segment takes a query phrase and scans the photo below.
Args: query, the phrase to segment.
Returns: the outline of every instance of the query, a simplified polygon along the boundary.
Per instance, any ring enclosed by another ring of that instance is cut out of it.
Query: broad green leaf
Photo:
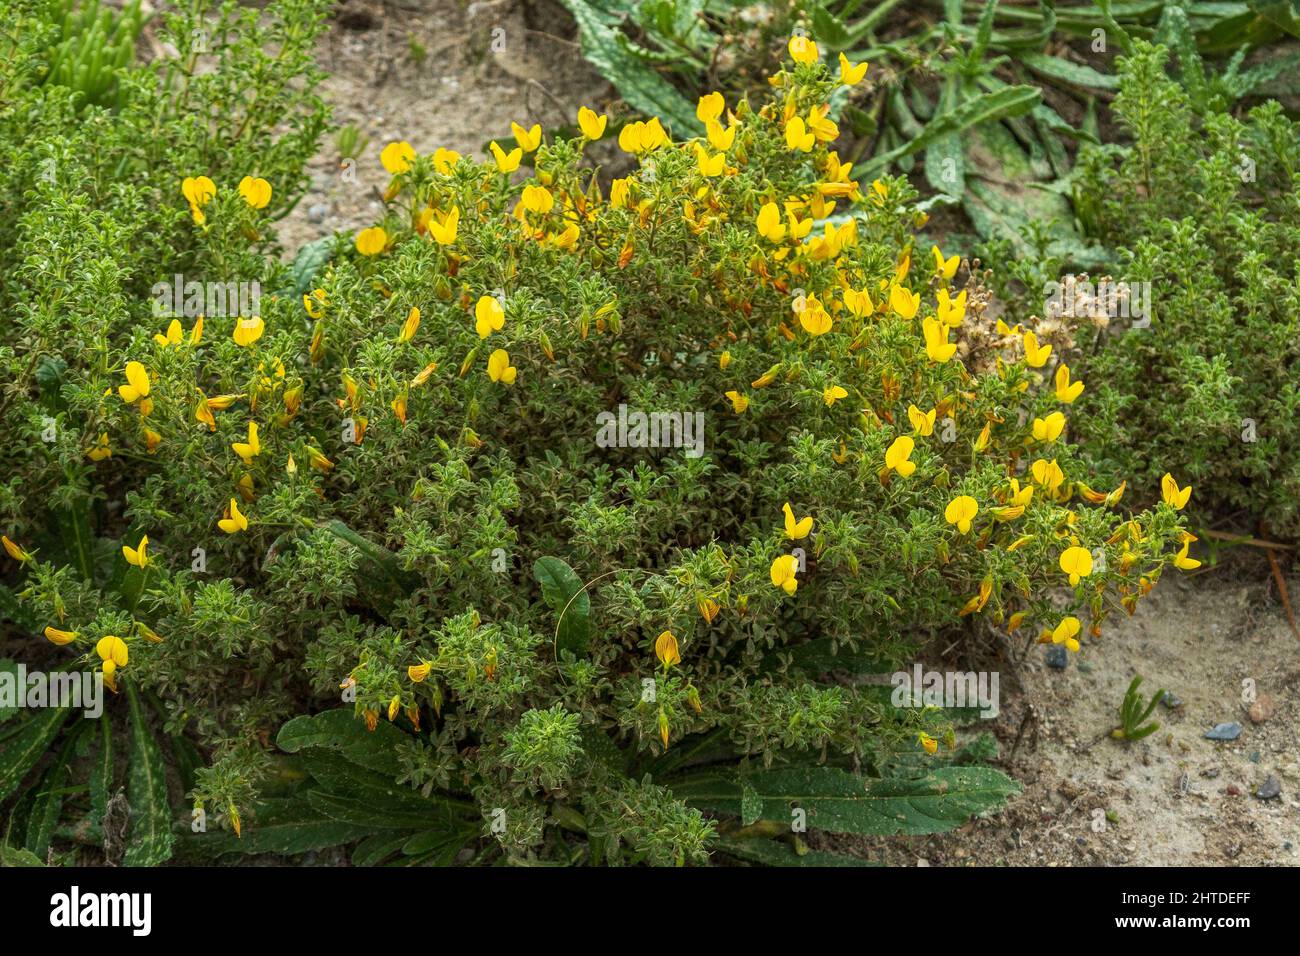
[[[242,839],[229,832],[217,832],[185,838],[182,843],[187,855],[196,855],[213,858],[226,853],[256,854],[267,853],[291,856],[351,842],[372,835],[378,828],[343,823],[323,815],[303,799],[270,799],[260,801],[244,821]]]
[[[171,857],[173,840],[171,829],[172,815],[168,797],[163,758],[158,744],[145,719],[139,693],[131,680],[127,684],[130,719],[130,751],[127,788],[131,822],[123,864],[129,866],[154,866],[164,862]]]
[[[388,722],[380,721],[374,731],[368,731],[363,721],[346,708],[338,708],[320,714],[299,716],[285,723],[277,734],[277,745],[286,752],[295,753],[309,747],[335,748],[348,760],[370,770],[396,778],[402,771],[397,756],[397,746],[404,738],[402,732]]]
[[[386,829],[403,829],[424,828],[447,817],[439,817],[439,808],[431,802],[428,809],[401,809],[394,807],[378,806],[364,799],[334,794],[318,789],[313,789],[307,793],[307,802],[316,811],[334,821],[364,828],[369,832]]]
[[[82,720],[73,725],[73,729],[64,735],[63,745],[42,777],[35,791],[33,804],[27,827],[26,848],[40,858],[48,856],[50,841],[60,820],[72,761],[81,737],[89,730],[88,721]]]
[[[11,846],[0,842],[0,868],[8,867],[25,868],[43,867],[47,865],[38,857],[30,851],[24,848]]]
[[[775,867],[867,867],[881,865],[870,861],[833,853],[807,850],[801,854],[784,841],[768,838],[724,838],[716,839],[714,846],[717,851],[746,862]]]
[[[102,716],[96,722],[98,726],[96,732],[97,740],[90,771],[91,820],[96,828],[101,828],[107,811],[109,796],[113,781],[113,752],[111,732],[111,721]]]
[[[1078,86],[1094,89],[1116,89],[1118,85],[1118,77],[1110,74],[1104,74],[1090,67],[1061,58],[1039,53],[1022,53],[1015,58],[1033,72],[1045,77]]]
[[[556,615],[557,625],[555,636],[556,654],[566,650],[578,657],[586,655],[591,633],[590,600],[581,580],[571,567],[559,558],[545,555],[534,563],[534,576],[541,586],[543,599]]]
[[[691,103],[660,75],[628,53],[620,43],[615,29],[585,0],[561,0],[577,22],[583,55],[619,92],[630,105],[648,115],[659,117],[670,129],[673,136],[679,139],[703,132]]]
[[[45,708],[36,711],[0,748],[0,803],[16,792],[25,777],[45,753],[70,712],[68,708]]]
[[[328,236],[310,242],[299,249],[290,268],[293,284],[291,301],[298,302],[302,296],[312,290],[317,275],[330,259],[335,241],[334,236]]]
[[[386,832],[370,836],[363,840],[353,849],[350,859],[351,865],[355,867],[377,866],[390,857],[399,852],[411,835],[407,832]]]
[[[788,823],[795,806],[807,811],[807,824],[826,831],[870,835],[939,833],[961,825],[974,815],[997,809],[1021,789],[1017,783],[991,767],[939,767],[919,779],[865,779],[834,767],[794,767],[748,773],[743,780],[761,797],[760,819]],[[741,814],[742,784],[739,773],[732,772],[701,776],[673,785],[673,794],[698,808],[737,815]]]

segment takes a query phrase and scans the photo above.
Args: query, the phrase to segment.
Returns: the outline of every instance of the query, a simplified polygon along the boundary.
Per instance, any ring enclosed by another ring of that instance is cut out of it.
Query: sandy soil
[[[833,841],[835,849],[898,865],[1073,865],[1300,864],[1300,752],[1296,734],[1300,708],[1300,644],[1290,632],[1266,565],[1258,555],[1244,555],[1226,566],[1189,578],[1171,573],[1131,620],[1118,621],[1060,671],[1046,667],[1043,648],[1034,647],[1019,665],[1007,659],[1021,650],[990,645],[973,651],[1002,673],[1002,712],[972,729],[993,732],[1001,743],[1001,766],[1026,786],[1002,814],[937,837]],[[508,122],[570,123],[579,105],[608,109],[616,92],[580,59],[566,16],[550,2],[421,0],[347,0],[320,48],[320,62],[331,74],[321,91],[334,106],[336,123],[356,125],[369,139],[351,183],[343,176],[337,146],[332,138],[310,166],[314,186],[280,228],[286,250],[332,232],[369,226],[382,214],[381,192],[387,180],[377,157],[387,141],[406,138],[422,154],[441,146],[467,153],[482,152],[491,137],[508,136]],[[1147,695],[1163,687],[1182,699],[1181,707],[1157,707],[1160,731],[1131,745],[1108,738],[1131,676],[1141,673]],[[1256,724],[1249,715],[1242,682],[1250,680],[1269,717]],[[1241,735],[1229,743],[1203,737],[1217,723],[1240,722]],[[1262,800],[1255,794],[1271,775],[1280,783],[1280,796]],[[504,50],[492,50],[493,29],[503,30]],[[1291,593],[1300,597],[1300,579],[1291,577]]]

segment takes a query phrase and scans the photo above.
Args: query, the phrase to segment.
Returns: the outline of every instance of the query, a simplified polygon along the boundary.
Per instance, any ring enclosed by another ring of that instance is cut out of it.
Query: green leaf
[[[111,721],[102,717],[98,721],[98,742],[90,772],[91,819],[96,828],[101,828],[107,811],[110,790],[113,782],[113,753],[111,733]]]
[[[567,650],[579,658],[586,654],[590,638],[590,600],[580,578],[568,564],[556,557],[543,556],[534,563],[534,576],[541,586],[543,599],[557,616],[556,653]]]
[[[367,837],[353,849],[350,859],[351,865],[355,867],[366,867],[379,865],[386,859],[399,852],[411,835],[406,832],[393,833],[386,832]]]
[[[4,843],[0,843],[0,868],[8,867],[23,868],[44,867],[45,863],[38,857],[30,851],[19,847],[14,847]]]
[[[307,803],[319,813],[335,821],[364,828],[369,832],[386,829],[406,829],[423,828],[438,820],[437,805],[430,802],[428,809],[404,809],[388,806],[377,806],[368,800],[333,794],[317,788],[307,793]]]
[[[283,725],[277,736],[277,745],[286,752],[295,753],[309,747],[316,747],[336,749],[351,762],[394,779],[402,773],[397,754],[398,746],[406,736],[390,723],[380,721],[374,731],[368,731],[364,723],[346,708],[338,708],[315,715],[296,717]]]
[[[130,680],[127,685],[130,717],[130,757],[127,788],[131,819],[131,827],[123,863],[128,866],[155,866],[169,859],[172,852],[171,814],[161,750],[145,719],[139,693]]]
[[[1118,89],[1118,76],[1104,74],[1087,66],[1058,57],[1037,53],[1022,53],[1016,57],[1022,64],[1035,73],[1045,77],[1077,86],[1094,89]]]
[[[808,825],[827,831],[868,835],[940,833],[964,823],[973,816],[1000,807],[1021,788],[1017,783],[991,767],[939,767],[919,779],[865,779],[834,767],[792,767],[746,774],[744,780],[761,797],[760,819],[789,823],[795,805],[806,811]],[[707,774],[673,785],[673,795],[698,808],[737,815],[741,814],[742,782],[739,773]]]
[[[330,259],[335,241],[334,236],[326,236],[308,243],[299,249],[290,268],[293,284],[291,300],[296,302],[313,288],[315,277]]]
[[[767,838],[752,838],[724,837],[716,840],[714,846],[716,850],[740,860],[767,866],[782,867],[867,867],[881,865],[870,861],[833,853],[807,850],[801,854],[784,841]]]
[[[257,854],[268,853],[291,856],[352,842],[375,833],[378,828],[341,822],[324,816],[304,799],[268,799],[259,802],[244,823],[242,840],[230,832],[217,832],[189,837],[183,840],[187,853],[214,858],[225,853]]]
[[[0,749],[0,804],[16,791],[23,780],[44,754],[71,711],[67,708],[45,708],[37,711]]]
[[[658,117],[669,126],[673,135],[679,139],[700,133],[702,129],[691,103],[660,75],[630,54],[619,41],[619,34],[584,0],[561,0],[577,22],[583,55],[619,92],[630,105],[648,115]]]

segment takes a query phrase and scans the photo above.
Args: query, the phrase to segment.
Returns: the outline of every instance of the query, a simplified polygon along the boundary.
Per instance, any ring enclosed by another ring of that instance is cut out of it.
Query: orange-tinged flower
[[[654,648],[656,656],[665,669],[680,663],[680,659],[678,643],[674,635],[669,631],[665,630],[657,637]]]
[[[927,754],[932,755],[936,754],[938,749],[938,742],[936,738],[924,732],[918,733],[918,741]]]
[[[732,405],[733,411],[737,414],[742,414],[749,406],[750,402],[747,396],[735,390],[730,390],[725,392],[725,396]]]
[[[426,661],[416,665],[410,665],[407,670],[408,676],[411,681],[417,683],[423,682],[428,676],[432,669],[432,663]]]
[[[56,645],[63,646],[68,644],[77,639],[79,632],[61,630],[48,625],[44,631],[45,637],[52,643]]]
[[[6,536],[0,536],[0,543],[8,555],[20,564],[24,564],[33,560],[33,555]]]

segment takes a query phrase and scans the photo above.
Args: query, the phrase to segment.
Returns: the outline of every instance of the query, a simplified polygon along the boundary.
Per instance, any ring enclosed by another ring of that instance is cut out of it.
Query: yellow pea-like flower
[[[420,311],[418,307],[412,306],[409,311],[407,317],[399,334],[399,341],[408,342],[413,339],[419,327],[421,319]]]
[[[938,742],[936,738],[924,732],[918,732],[918,741],[926,753],[930,755],[936,754],[938,749]]]
[[[602,138],[605,132],[608,120],[608,116],[596,113],[588,107],[582,106],[578,112],[578,121],[579,127],[584,137],[591,141],[596,141]]]
[[[1061,570],[1068,575],[1071,586],[1077,585],[1082,577],[1090,576],[1092,569],[1092,557],[1089,551],[1082,547],[1072,546],[1060,554],[1059,563]]]
[[[796,521],[791,504],[787,502],[783,505],[784,521],[784,531],[787,538],[791,540],[797,540],[807,537],[813,526],[813,518],[808,516]]]
[[[1057,369],[1055,376],[1055,390],[1057,399],[1063,403],[1069,404],[1077,399],[1084,389],[1084,384],[1079,381],[1071,382],[1069,365],[1061,364]]]
[[[958,532],[966,535],[971,530],[972,522],[978,511],[978,503],[973,497],[966,495],[961,495],[950,501],[945,510],[945,520],[950,524],[956,525]]]
[[[373,226],[359,231],[355,238],[355,248],[362,256],[371,257],[379,255],[387,245],[388,237],[384,229],[378,226]]]
[[[492,141],[489,146],[499,172],[507,175],[517,170],[522,160],[523,152],[522,147],[517,147],[506,153],[498,143]]]
[[[665,669],[680,663],[680,657],[678,643],[674,635],[669,631],[665,630],[657,637],[654,648],[656,656]]]
[[[948,341],[948,328],[931,316],[927,316],[922,323],[922,329],[925,342],[927,356],[932,362],[943,363],[951,359],[956,351],[957,345]]]
[[[945,281],[950,281],[955,275],[960,263],[960,256],[954,255],[945,259],[937,245],[933,245],[932,252],[935,262],[935,272]]]
[[[706,124],[718,121],[725,110],[725,100],[722,93],[715,91],[699,97],[697,104],[696,115],[701,123]]]
[[[409,142],[403,141],[395,141],[387,144],[381,152],[380,159],[383,166],[390,174],[396,175],[403,174],[409,171],[416,158],[416,152]]]
[[[793,595],[796,591],[798,583],[796,577],[798,569],[798,559],[792,555],[780,555],[773,562],[770,569],[770,579],[773,585],[779,587],[789,595]]]
[[[832,385],[823,389],[823,401],[827,407],[833,406],[835,402],[848,396],[847,390],[838,385]]]
[[[788,45],[788,51],[791,57],[796,63],[807,64],[816,62],[819,57],[819,51],[815,41],[808,37],[800,35],[795,35],[790,38]]]
[[[481,339],[486,339],[492,332],[501,330],[504,326],[505,316],[503,307],[498,299],[494,296],[485,294],[480,297],[475,306],[476,331]]]
[[[905,287],[895,284],[890,290],[890,307],[897,314],[903,318],[909,320],[915,317],[919,308],[920,298],[919,293],[911,293]]]
[[[785,226],[781,222],[780,210],[776,203],[769,201],[761,207],[756,220],[756,224],[759,234],[773,243],[779,243],[785,238],[786,232]]]
[[[179,319],[173,319],[166,330],[165,334],[161,333],[153,335],[154,340],[159,346],[164,348],[180,344],[183,338],[183,329]]]
[[[182,194],[192,207],[198,209],[205,205],[215,197],[216,191],[216,185],[207,175],[197,177],[186,177],[182,183]]]
[[[696,152],[697,158],[697,168],[701,175],[707,178],[711,178],[719,176],[724,172],[726,156],[721,152],[710,156],[707,150],[701,146],[697,146]]]
[[[422,662],[417,665],[410,665],[407,670],[408,676],[411,681],[417,683],[423,682],[428,676],[432,669],[432,662]]]
[[[512,122],[510,127],[518,145],[526,154],[534,151],[540,146],[542,137],[542,127],[537,123],[527,129],[516,123]]]
[[[941,324],[951,328],[960,327],[965,316],[967,300],[967,291],[963,289],[955,298],[951,297],[947,289],[940,288],[936,294],[937,304],[936,315]]]
[[[239,318],[236,322],[232,334],[233,342],[242,347],[247,347],[260,339],[265,331],[265,325],[263,320],[259,315],[251,318]]]
[[[737,414],[741,414],[749,408],[750,401],[746,395],[734,390],[725,391],[725,396],[732,405],[733,411]]]
[[[1032,462],[1031,471],[1035,483],[1050,490],[1055,490],[1064,480],[1063,472],[1056,460],[1047,461],[1043,459],[1038,459]]]
[[[97,462],[112,457],[112,451],[109,442],[108,435],[105,431],[99,437],[95,444],[86,452],[87,456],[93,461]]]
[[[843,295],[844,304],[854,316],[861,318],[869,316],[874,312],[874,306],[869,294],[866,290],[857,291],[850,288],[846,288]]]
[[[795,116],[788,121],[785,127],[785,138],[788,149],[806,152],[811,151],[816,141],[816,135],[812,132],[808,131],[802,118]]]
[[[1047,361],[1052,351],[1052,345],[1039,345],[1036,335],[1033,331],[1025,331],[1023,340],[1026,364],[1034,368],[1041,368]]]
[[[125,403],[131,404],[147,397],[150,391],[150,381],[148,373],[143,365],[136,361],[129,361],[126,366],[125,373],[127,380],[127,384],[118,387],[119,395]]]
[[[915,434],[924,437],[932,436],[937,414],[937,408],[933,408],[927,412],[922,412],[916,405],[912,404],[908,408],[907,413]]]
[[[260,454],[261,449],[256,422],[248,422],[247,442],[236,442],[231,444],[231,448],[243,461],[247,465],[251,464],[253,458]]]
[[[263,209],[268,205],[272,196],[272,188],[270,183],[265,179],[258,177],[244,176],[238,184],[238,192],[247,204],[254,209]]]
[[[543,186],[528,185],[523,188],[520,201],[524,210],[538,214],[547,214],[554,206],[554,198],[551,192]]]
[[[1080,646],[1077,636],[1082,628],[1078,619],[1072,616],[1064,617],[1050,634],[1051,642],[1055,644],[1064,644],[1070,652],[1079,652]]]
[[[737,128],[734,126],[724,127],[717,120],[706,123],[706,133],[709,143],[717,150],[724,153],[731,149],[735,139]]]
[[[492,382],[501,382],[508,385],[515,382],[517,374],[517,369],[510,365],[510,358],[508,352],[503,349],[497,349],[489,356],[487,372]]]
[[[1189,533],[1184,532],[1183,539],[1183,543],[1180,550],[1175,556],[1173,560],[1175,567],[1181,570],[1193,570],[1201,566],[1201,561],[1189,557],[1189,549],[1192,542],[1197,540],[1196,536]]]
[[[144,569],[148,563],[147,549],[148,541],[147,535],[143,535],[136,549],[126,545],[122,545],[122,552],[125,559],[129,564]]]
[[[830,316],[814,296],[809,296],[806,301],[806,305],[799,313],[800,326],[812,336],[820,336],[830,331],[832,327],[832,321]]]
[[[1032,433],[1035,441],[1050,443],[1056,441],[1062,433],[1066,422],[1065,416],[1059,412],[1053,412],[1045,418],[1035,418],[1032,424]]]
[[[1182,510],[1189,501],[1192,490],[1192,484],[1180,489],[1179,485],[1170,473],[1166,473],[1162,478],[1161,484],[1163,501],[1178,510]]]
[[[853,65],[842,51],[838,57],[840,72],[840,80],[842,85],[849,87],[855,86],[864,78],[868,68],[868,62]]]
[[[218,525],[219,529],[228,534],[232,534],[247,530],[249,526],[248,518],[239,510],[237,498],[231,497],[227,516],[219,520]]]
[[[914,440],[909,436],[898,436],[890,446],[886,453],[885,460],[887,468],[895,471],[902,477],[907,477],[915,471],[916,464],[909,460],[915,446]]]
[[[112,662],[118,667],[126,666],[129,661],[129,652],[127,644],[119,637],[107,634],[96,643],[95,651],[103,662]]]
[[[78,638],[78,632],[61,630],[48,625],[44,630],[44,636],[52,643],[59,646],[65,646]]]
[[[454,207],[440,218],[436,215],[428,224],[428,232],[431,238],[440,246],[452,245],[456,241],[458,234],[458,226],[461,214],[458,207]]]

